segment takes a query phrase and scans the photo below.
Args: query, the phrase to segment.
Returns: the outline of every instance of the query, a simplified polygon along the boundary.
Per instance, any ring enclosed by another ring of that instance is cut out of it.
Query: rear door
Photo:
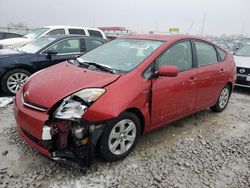
[[[196,110],[200,110],[204,108],[208,107],[212,105],[217,101],[219,94],[225,83],[225,69],[224,65],[219,59],[217,52],[215,48],[212,44],[204,42],[205,41],[193,41],[196,50],[197,74],[197,93],[196,106]]]
[[[193,59],[192,49],[190,40],[181,41],[176,43],[166,50],[156,61],[156,68],[157,68],[163,65],[173,65],[178,67],[181,71],[177,77],[158,77],[152,80],[152,106],[151,121],[152,127],[155,127],[167,124],[167,123],[185,116],[193,111],[194,109],[196,94],[196,84],[197,86],[196,77],[196,69],[194,68]]]

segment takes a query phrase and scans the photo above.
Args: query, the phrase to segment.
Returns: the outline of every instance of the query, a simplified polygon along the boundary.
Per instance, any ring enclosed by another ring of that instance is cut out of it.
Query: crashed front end
[[[20,89],[15,99],[14,112],[19,133],[22,138],[39,152],[54,160],[60,161],[65,163],[72,162],[77,163],[81,166],[90,166],[94,157],[95,149],[104,127],[104,123],[92,123],[83,119],[82,116],[92,103],[103,94],[105,90],[97,88],[99,89],[90,90],[86,89],[71,95],[61,100],[50,109],[38,105],[32,104],[25,100],[25,93]]]

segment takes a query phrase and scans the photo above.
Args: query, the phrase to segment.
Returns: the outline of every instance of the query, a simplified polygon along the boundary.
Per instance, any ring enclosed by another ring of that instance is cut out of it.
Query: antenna
[[[203,19],[203,21],[201,31],[201,37],[203,34],[204,26],[205,24],[206,14],[205,12]]]
[[[194,24],[194,22],[192,22],[186,34],[187,35],[188,35]]]

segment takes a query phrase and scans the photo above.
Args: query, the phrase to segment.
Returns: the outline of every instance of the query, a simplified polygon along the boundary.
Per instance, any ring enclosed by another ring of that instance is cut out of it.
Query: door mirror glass
[[[178,67],[176,66],[168,65],[164,65],[160,67],[157,72],[157,76],[173,77],[176,77],[180,71]]]

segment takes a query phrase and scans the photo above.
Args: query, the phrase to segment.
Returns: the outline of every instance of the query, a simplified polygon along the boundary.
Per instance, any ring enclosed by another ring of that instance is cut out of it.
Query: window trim
[[[214,44],[210,43],[210,42],[199,39],[192,39],[191,42],[193,43],[195,55],[195,62],[196,68],[199,68],[209,66],[216,64],[221,63],[220,59],[218,55],[218,53]],[[206,44],[212,46],[216,53],[217,63],[209,64],[207,64],[200,66],[199,65],[197,53],[197,49],[195,43],[196,42],[198,42]]]

